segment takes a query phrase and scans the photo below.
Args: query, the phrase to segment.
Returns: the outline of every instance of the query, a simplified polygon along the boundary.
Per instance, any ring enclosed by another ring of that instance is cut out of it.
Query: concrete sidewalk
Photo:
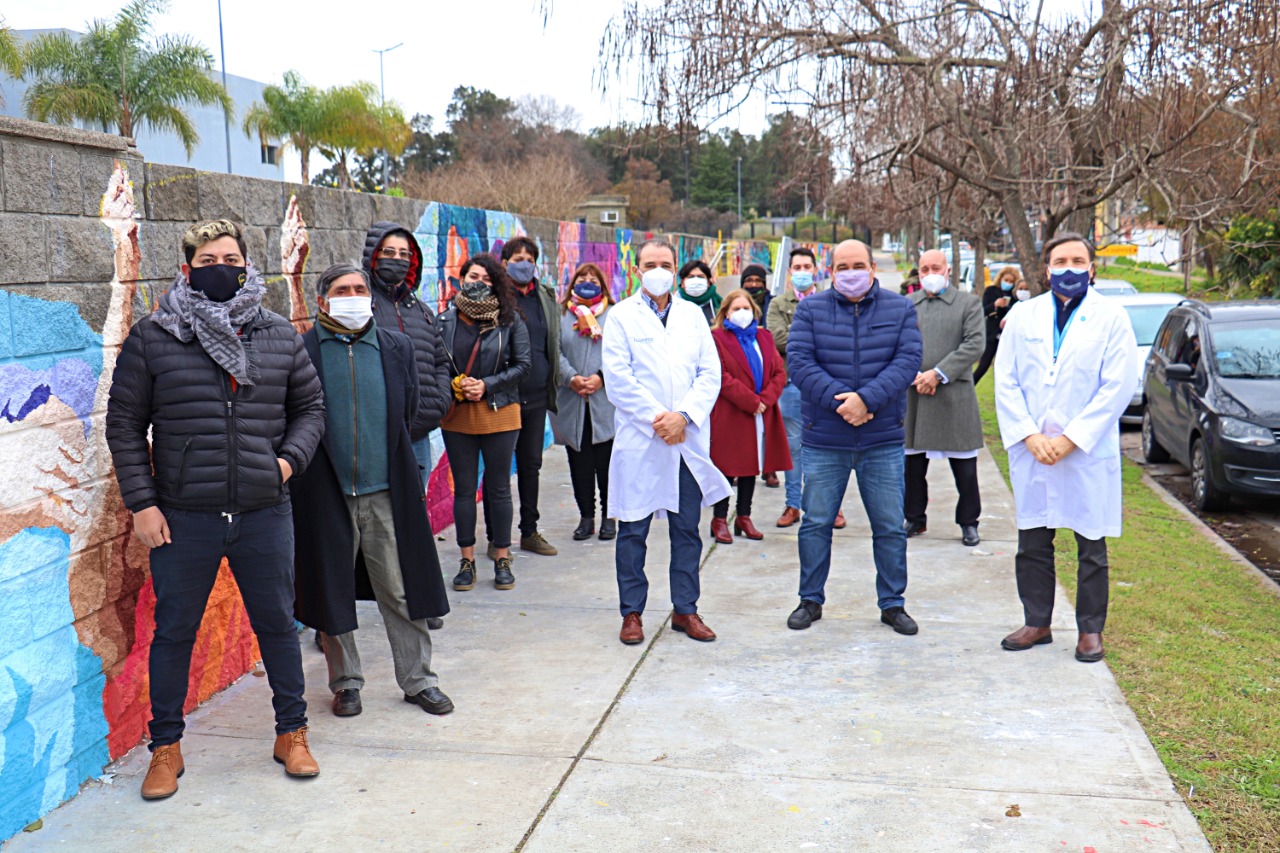
[[[717,547],[706,556],[700,610],[720,639],[699,644],[667,628],[666,530],[657,522],[649,545],[651,592],[644,645],[621,646],[611,543],[570,541],[576,517],[562,449],[552,448],[543,471],[543,528],[561,557],[519,556],[514,591],[495,591],[487,563],[475,591],[450,594],[455,609],[435,636],[437,670],[458,711],[439,719],[401,701],[376,607],[363,606],[361,644],[368,680],[361,717],[338,719],[330,713],[323,657],[304,635],[313,747],[323,773],[311,781],[290,780],[271,759],[272,715],[266,679],[248,676],[190,716],[184,746],[187,771],[174,798],[148,804],[137,793],[149,756],[141,746],[111,768],[112,783],[90,783],[79,797],[44,818],[44,829],[12,838],[5,851],[347,849],[488,851],[803,850],[975,851],[1209,850],[1106,666],[1076,663],[1074,619],[1061,591],[1054,644],[1016,655],[1000,650],[999,639],[1022,621],[1013,581],[1013,502],[989,455],[981,457],[984,542],[965,549],[951,520],[954,495],[946,465],[931,466],[934,505],[930,532],[910,542],[909,611],[922,625],[918,637],[899,636],[878,622],[869,532],[854,490],[845,501],[850,527],[835,534],[835,558],[823,620],[801,633],[785,628],[799,577],[795,532],[774,529],[784,492],[759,487],[754,516],[767,538]],[[450,532],[439,548],[449,577],[457,562]]]

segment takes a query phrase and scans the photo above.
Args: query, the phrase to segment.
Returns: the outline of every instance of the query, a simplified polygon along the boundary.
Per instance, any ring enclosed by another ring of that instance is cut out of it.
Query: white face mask
[[[1025,289],[1015,291],[1015,296],[1018,301],[1025,301],[1031,297],[1030,291]]]
[[[707,291],[709,287],[708,279],[701,277],[686,277],[683,281],[683,288],[686,294],[692,297],[698,297],[704,295]]]
[[[740,308],[729,313],[728,318],[729,322],[740,328],[745,329],[754,321],[754,312],[748,308]]]
[[[357,331],[364,328],[372,317],[372,301],[370,296],[351,296],[349,297],[333,297],[328,300],[329,306],[327,313],[333,320],[344,327],[353,331]]]
[[[949,283],[949,279],[946,275],[934,273],[922,276],[920,281],[923,288],[928,293],[936,295],[945,290]]]
[[[657,298],[669,293],[674,280],[674,274],[669,270],[660,267],[656,267],[647,271],[642,274],[642,288],[651,296]]]

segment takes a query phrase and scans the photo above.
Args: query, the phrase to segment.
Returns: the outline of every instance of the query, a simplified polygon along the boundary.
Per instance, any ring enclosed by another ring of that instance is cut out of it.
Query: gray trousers
[[[1046,528],[1019,529],[1018,548],[1015,563],[1018,592],[1024,607],[1025,625],[1032,627],[1050,627],[1054,603],[1056,579],[1054,544],[1055,530]],[[1105,539],[1092,540],[1075,533],[1078,551],[1078,577],[1075,609],[1078,629],[1081,633],[1102,633],[1106,621],[1109,592],[1109,567]]]
[[[405,694],[411,696],[438,684],[438,678],[431,669],[432,643],[426,619],[412,620],[408,618],[408,611],[398,554],[389,489],[371,494],[345,497],[354,530],[355,550],[363,552],[365,563],[390,644],[397,682]],[[348,688],[362,689],[365,683],[356,642],[356,630],[338,636],[322,635],[329,672],[329,687],[334,692]]]

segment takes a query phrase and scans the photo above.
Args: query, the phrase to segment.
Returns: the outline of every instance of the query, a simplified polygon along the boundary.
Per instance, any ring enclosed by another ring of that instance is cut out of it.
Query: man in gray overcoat
[[[954,519],[961,528],[963,545],[976,546],[979,542],[978,527],[981,503],[977,474],[977,454],[983,443],[981,420],[972,375],[972,366],[982,353],[986,342],[981,302],[974,295],[961,292],[951,284],[950,269],[944,252],[932,249],[921,255],[919,266],[921,288],[909,296],[915,303],[924,346],[920,372],[907,395],[904,517],[908,538],[927,531],[927,472],[930,459],[948,459],[959,495]]]

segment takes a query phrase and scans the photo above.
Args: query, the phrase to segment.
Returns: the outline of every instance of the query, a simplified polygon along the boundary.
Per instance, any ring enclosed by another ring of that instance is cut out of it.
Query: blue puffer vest
[[[798,303],[788,338],[787,363],[791,381],[800,388],[802,400],[802,438],[804,446],[835,450],[861,450],[880,445],[905,442],[904,422],[907,391],[921,366],[922,344],[915,307],[910,299],[882,289],[877,281],[863,299],[854,304],[832,289],[814,295]],[[860,427],[851,427],[836,411],[841,402],[834,396],[851,390],[858,393],[874,417]]]

